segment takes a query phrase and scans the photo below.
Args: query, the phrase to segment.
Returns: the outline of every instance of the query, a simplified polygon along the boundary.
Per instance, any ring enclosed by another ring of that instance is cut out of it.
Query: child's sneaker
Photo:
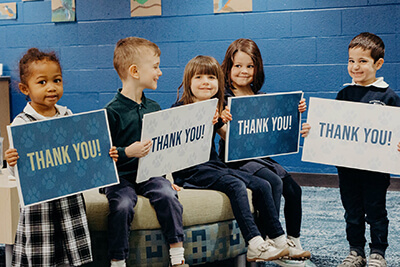
[[[288,255],[289,254],[289,250],[287,248],[283,248],[279,249],[274,246],[272,241],[268,240],[269,241],[264,241],[262,244],[257,247],[252,247],[254,246],[249,245],[247,251],[247,261],[251,262],[256,261],[270,261],[275,260]]]
[[[305,261],[301,260],[293,260],[285,259],[281,258],[283,259],[274,260],[273,262],[280,266],[287,267],[305,267],[306,265]]]
[[[342,263],[337,266],[338,267],[362,267],[366,266],[366,259],[363,257],[357,254],[358,253],[354,251],[350,251],[350,254],[344,259]]]
[[[310,251],[303,250],[300,245],[299,248],[294,241],[290,239],[287,239],[287,248],[289,249],[289,253],[288,258],[294,260],[304,260],[309,259],[311,258],[311,254]]]
[[[386,267],[387,265],[386,261],[383,256],[379,255],[381,254],[374,253],[370,255],[368,262],[368,267]]]

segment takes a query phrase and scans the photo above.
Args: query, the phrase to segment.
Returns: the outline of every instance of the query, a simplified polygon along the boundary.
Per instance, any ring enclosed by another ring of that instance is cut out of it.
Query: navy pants
[[[363,256],[366,241],[365,236],[366,223],[370,224],[370,234],[371,238],[370,249],[370,253],[377,253],[384,256],[388,243],[388,229],[389,221],[387,217],[386,202],[386,197],[387,189],[390,184],[390,175],[385,173],[380,173],[368,171],[338,167],[339,183],[341,198],[345,211],[346,229],[347,239],[350,245],[350,249],[356,251]]]
[[[272,192],[275,204],[279,217],[281,198],[283,196],[285,200],[284,211],[286,226],[287,235],[298,238],[300,235],[302,215],[302,192],[301,188],[297,183],[287,172],[284,178],[282,178],[266,167],[264,167],[257,172],[253,174],[269,182],[272,188]]]
[[[182,242],[184,237],[182,218],[183,206],[179,203],[177,192],[171,187],[171,183],[163,177],[154,177],[149,180],[138,184],[134,184],[120,177],[120,184],[105,188],[105,193],[108,199],[110,212],[108,216],[108,235],[109,259],[122,260],[128,258],[129,252],[129,237],[130,229],[134,216],[134,208],[137,202],[137,195],[141,195],[149,199],[150,203],[154,208],[163,233],[168,243],[171,244]]]
[[[271,187],[268,181],[239,171],[232,171],[231,174],[222,176],[213,184],[208,188],[210,189],[219,191],[225,193],[230,200],[232,209],[244,239],[248,242],[253,237],[266,234],[271,238],[275,238],[285,233],[284,232],[280,223],[278,214],[272,196]],[[257,225],[251,212],[246,188],[249,188],[252,192],[253,206],[259,218]]]

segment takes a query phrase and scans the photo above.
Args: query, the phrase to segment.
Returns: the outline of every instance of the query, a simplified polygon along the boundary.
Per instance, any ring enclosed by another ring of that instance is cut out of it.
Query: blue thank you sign
[[[15,172],[17,179],[21,205],[27,206],[70,195],[90,189],[118,183],[119,181],[115,164],[108,154],[111,147],[111,141],[105,109],[91,112],[62,117],[14,126],[8,126],[11,146],[17,149],[19,157]]]
[[[298,111],[298,106],[303,94],[301,91],[288,93],[267,94],[239,97],[232,97],[228,99],[228,103],[232,116],[232,121],[228,123],[228,127],[226,135],[225,160],[227,162],[284,154],[297,153],[298,151],[300,124],[300,114]]]

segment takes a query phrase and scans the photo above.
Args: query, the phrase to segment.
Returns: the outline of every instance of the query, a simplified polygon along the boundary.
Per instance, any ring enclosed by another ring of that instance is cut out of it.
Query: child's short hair
[[[254,72],[252,86],[253,93],[257,93],[261,88],[264,82],[265,78],[261,53],[257,45],[253,40],[249,39],[240,38],[232,42],[228,48],[226,52],[225,57],[221,66],[223,71],[225,75],[225,80],[228,86],[230,86],[232,81],[231,82],[231,77],[230,73],[232,68],[235,54],[239,51],[243,52],[249,55],[253,61],[254,67]]]
[[[161,52],[158,46],[154,43],[146,39],[137,37],[128,37],[118,41],[115,48],[113,61],[114,67],[122,81],[127,78],[127,72],[130,66],[135,63],[140,59],[141,52],[143,52],[143,49],[149,49],[153,50],[156,56],[160,56]]]
[[[352,39],[348,47],[348,49],[357,48],[361,48],[364,50],[371,50],[371,57],[374,59],[374,63],[381,58],[383,59],[384,57],[385,51],[385,47],[384,43],[381,38],[374,34],[367,32],[363,32],[358,35]]]
[[[61,72],[61,66],[60,61],[55,52],[53,51],[49,52],[45,52],[41,51],[37,48],[30,48],[22,57],[19,62],[19,66],[20,80],[21,83],[26,84],[29,77],[31,75],[30,66],[33,62],[42,61],[42,60],[55,62],[55,63],[59,65]]]
[[[225,84],[224,80],[224,76],[220,65],[216,59],[210,56],[199,55],[189,61],[186,66],[184,72],[183,80],[181,85],[178,89],[178,100],[179,98],[179,90],[182,86],[184,88],[182,96],[180,100],[185,104],[194,103],[194,96],[191,89],[191,79],[196,75],[213,75],[217,77],[218,81],[218,90],[215,96],[219,100],[218,104],[218,108],[220,112],[222,112],[223,104],[224,88]]]

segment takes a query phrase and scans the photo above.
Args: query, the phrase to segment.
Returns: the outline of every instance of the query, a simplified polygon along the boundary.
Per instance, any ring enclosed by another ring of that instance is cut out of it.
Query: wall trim
[[[325,187],[338,188],[338,179],[337,174],[312,173],[302,173],[292,172],[291,174],[294,180],[295,180],[302,186],[308,186]],[[396,177],[392,177],[390,181],[389,191],[400,191],[400,179]]]

